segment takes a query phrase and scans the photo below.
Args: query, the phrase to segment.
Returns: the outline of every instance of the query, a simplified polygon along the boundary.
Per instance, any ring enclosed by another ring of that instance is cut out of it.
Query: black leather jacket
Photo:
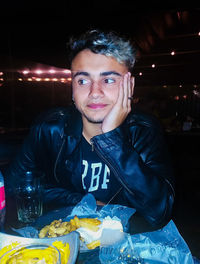
[[[91,139],[92,145],[99,156],[107,165],[121,184],[122,190],[112,202],[119,203],[135,208],[138,212],[152,224],[160,224],[169,220],[171,215],[174,198],[174,192],[173,173],[167,148],[165,144],[162,128],[155,118],[142,113],[131,112],[128,116],[124,123],[117,128],[104,134],[98,135]],[[82,120],[80,114],[74,107],[55,109],[46,113],[37,120],[31,128],[29,133],[19,153],[7,172],[11,178],[9,182],[15,185],[23,172],[29,169],[42,169],[45,173],[46,188],[44,198],[46,203],[51,203],[54,201],[59,206],[73,205],[80,201],[85,193],[81,185],[77,184],[75,175],[81,175],[81,159],[80,142],[82,134]]]

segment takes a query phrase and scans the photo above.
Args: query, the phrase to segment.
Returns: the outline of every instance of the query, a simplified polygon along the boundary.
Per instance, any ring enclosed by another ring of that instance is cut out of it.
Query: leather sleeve
[[[107,164],[123,187],[123,196],[127,200],[127,204],[133,207],[149,222],[154,225],[165,223],[170,219],[174,200],[174,189],[173,170],[162,130],[157,123],[147,123],[143,122],[139,124],[129,124],[129,133],[126,132],[127,128],[119,127],[102,135],[95,136],[92,140],[96,151]]]
[[[76,204],[82,199],[83,195],[74,191],[63,188],[53,179],[53,172],[52,168],[54,164],[51,165],[50,158],[45,150],[45,143],[48,139],[48,129],[45,135],[42,134],[41,124],[37,124],[32,127],[29,134],[25,139],[15,159],[11,163],[5,172],[5,180],[6,192],[8,196],[14,196],[14,187],[18,184],[19,180],[23,178],[27,170],[38,170],[45,171],[46,174],[43,180],[44,188],[44,202],[47,206],[53,203],[55,203],[57,207],[72,205]],[[47,167],[50,171],[48,173]]]

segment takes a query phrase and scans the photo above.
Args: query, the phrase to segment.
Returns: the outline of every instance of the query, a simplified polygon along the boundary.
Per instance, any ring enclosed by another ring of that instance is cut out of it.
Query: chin
[[[103,119],[102,119],[88,118],[87,116],[88,123],[89,122],[95,124],[99,124],[103,123]]]
[[[87,121],[91,123],[98,124],[103,123],[104,118],[100,117],[97,117],[86,115],[84,113],[84,117],[88,120]]]

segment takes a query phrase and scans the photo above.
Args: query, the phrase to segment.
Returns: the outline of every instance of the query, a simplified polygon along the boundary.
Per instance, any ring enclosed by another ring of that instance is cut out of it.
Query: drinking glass
[[[20,245],[16,247],[15,247],[0,257],[0,263],[5,264],[28,263],[42,263],[61,264],[61,256],[60,252],[57,248],[52,245],[43,244],[39,243],[41,244],[30,244]]]
[[[19,183],[15,188],[15,193],[17,212],[18,220],[23,223],[31,223],[35,221],[35,219],[42,215],[43,209],[43,188],[41,183],[42,173],[37,171],[28,171],[19,179],[21,179]]]

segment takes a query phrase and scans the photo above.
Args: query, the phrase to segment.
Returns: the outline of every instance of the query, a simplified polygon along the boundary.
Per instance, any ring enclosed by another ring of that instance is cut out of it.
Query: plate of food
[[[40,239],[46,239],[56,237],[61,237],[71,233],[75,231],[79,234],[80,244],[80,253],[86,252],[92,250],[98,249],[101,244],[110,243],[107,238],[106,233],[114,231],[112,234],[112,243],[120,238],[123,234],[123,227],[120,220],[116,218],[112,218],[108,216],[102,218],[95,215],[85,216],[81,215],[81,216],[76,215],[68,217],[66,217],[66,212],[69,213],[70,209],[61,208],[63,209],[53,211],[41,217],[36,221],[35,226],[38,230],[38,235]]]
[[[68,221],[64,221],[61,219],[56,219],[44,226],[39,230],[39,238],[43,239],[44,238],[48,239],[49,238],[61,237],[71,233],[75,231],[79,233],[80,243],[80,252],[84,252],[89,250],[93,250],[97,248],[101,245],[106,243],[110,243],[106,235],[106,232],[110,233],[114,231],[112,238],[112,244],[118,240],[122,237],[123,233],[123,228],[121,223],[119,220],[110,218],[111,217],[105,217],[104,219],[100,219],[91,217],[79,217],[76,215]]]

